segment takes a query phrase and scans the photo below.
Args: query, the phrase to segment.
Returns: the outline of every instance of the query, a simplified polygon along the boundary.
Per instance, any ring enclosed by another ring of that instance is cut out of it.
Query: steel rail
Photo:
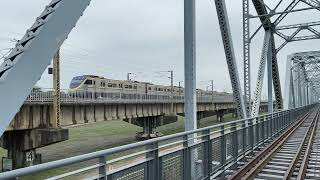
[[[252,179],[264,166],[272,157],[270,154],[274,154],[277,150],[281,148],[288,139],[293,132],[303,123],[310,114],[312,110],[311,110],[302,117],[288,128],[282,135],[278,137],[269,145],[263,150],[259,152],[256,156],[243,166],[234,174],[229,178],[230,180],[247,179]]]
[[[305,146],[305,144],[309,142],[308,140],[313,139],[311,138],[315,135],[311,133],[313,133],[316,131],[313,131],[316,126],[316,122],[318,121],[319,113],[319,109],[318,107],[317,113],[315,117],[310,124],[307,131],[304,136],[302,142],[299,147],[298,150],[295,155],[293,160],[291,162],[288,169],[287,170],[285,174],[283,179],[291,179],[293,173],[298,162],[301,157],[303,149]],[[309,139],[308,138],[309,136]]]
[[[312,148],[312,145],[315,137],[317,125],[319,121],[319,114],[318,112],[317,121],[315,123],[313,128],[312,129],[311,136],[309,140],[308,141],[308,142],[303,159],[301,163],[299,171],[297,177],[297,179],[304,179],[305,177],[308,165],[308,159],[310,156]]]

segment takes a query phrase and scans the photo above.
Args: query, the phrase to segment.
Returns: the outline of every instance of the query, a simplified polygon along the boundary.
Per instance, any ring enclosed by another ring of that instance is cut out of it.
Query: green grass
[[[6,157],[7,155],[7,150],[6,150],[2,148],[0,148],[0,157]]]
[[[184,130],[184,117],[179,116],[178,119],[178,121],[174,123],[159,127],[157,130],[165,135],[174,134],[174,133],[183,132]],[[221,122],[219,122],[216,118],[216,116],[205,118],[200,120],[200,126],[199,128],[207,127],[208,126],[212,126],[221,123],[229,122],[230,121],[234,120],[236,119],[232,117],[232,114],[228,114],[224,116],[224,120]]]
[[[113,121],[100,122],[69,128],[69,133],[70,135],[69,140],[36,150],[41,153],[44,162],[61,159],[91,152],[110,148],[136,142],[134,137],[137,132],[142,131],[142,128],[125,122],[120,120],[111,120]],[[60,174],[83,167],[87,165],[96,163],[98,161],[90,161],[75,165],[59,168],[49,171],[39,173],[22,178],[27,180],[42,179],[58,174]],[[173,134],[184,131],[184,118],[179,116],[177,122],[159,127],[157,130],[165,135]],[[207,118],[201,120],[199,124],[199,128],[213,125],[221,123],[216,120],[216,116]],[[226,114],[223,122],[226,122],[234,120],[231,114]],[[134,150],[125,152],[118,154],[118,156],[138,151],[136,149]],[[6,156],[6,151],[0,148],[0,156]]]

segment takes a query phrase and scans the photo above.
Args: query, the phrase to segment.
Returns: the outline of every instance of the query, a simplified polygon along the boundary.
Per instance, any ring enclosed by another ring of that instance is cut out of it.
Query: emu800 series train
[[[72,79],[69,87],[69,91],[72,92],[87,90],[91,91],[95,91],[100,90],[98,91],[115,92],[133,93],[148,94],[171,94],[171,86],[158,85],[146,82],[134,81],[120,80],[116,80],[105,78],[100,76],[92,75],[84,75],[80,76],[77,76]],[[173,95],[183,95],[184,91],[184,88],[175,86],[173,88]],[[201,89],[197,89],[197,95],[210,95],[213,93],[210,91],[206,91]],[[231,95],[224,92],[218,92],[214,91],[214,95]]]

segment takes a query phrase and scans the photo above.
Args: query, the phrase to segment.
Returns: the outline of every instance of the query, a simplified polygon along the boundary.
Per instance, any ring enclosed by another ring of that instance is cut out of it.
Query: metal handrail
[[[166,141],[171,140],[178,138],[183,138],[184,140],[183,145],[186,142],[190,142],[190,135],[192,139],[198,139],[198,136],[191,136],[192,135],[202,132],[201,138],[206,138],[204,137],[209,136],[209,141],[211,136],[210,129],[220,129],[219,136],[225,136],[232,133],[246,129],[250,130],[254,125],[267,122],[274,123],[274,119],[282,117],[287,117],[287,123],[292,123],[293,122],[292,118],[300,115],[311,108],[313,106],[307,106],[294,109],[262,115],[254,118],[250,118],[233,121],[207,127],[190,131],[175,134],[135,143],[95,152],[77,156],[55,161],[42,164],[20,169],[15,170],[7,172],[0,173],[0,179],[3,179],[17,177],[27,175],[34,173],[53,169],[89,160],[100,158],[104,159],[105,165],[105,167],[107,163],[105,159],[108,155],[114,154],[128,150],[138,148],[149,146],[154,146],[151,153],[155,151],[159,151],[158,143]],[[282,129],[288,126],[290,124],[284,124],[276,126],[275,125],[270,125],[270,129],[274,128],[268,138],[272,137]],[[255,148],[252,142],[251,152]],[[238,123],[245,126],[239,128]],[[229,132],[225,132],[226,130],[226,126],[227,128]],[[67,174],[73,174],[71,171]],[[189,143],[186,148],[190,147]],[[276,122],[279,123],[284,123],[282,122]],[[150,160],[144,160],[147,161],[152,161]],[[130,163],[128,166],[130,167]]]
[[[93,102],[91,101],[98,102],[111,102],[115,101],[124,102],[155,102],[153,101],[160,102],[171,102],[171,96],[167,94],[161,93],[151,93],[147,94],[138,92],[108,92],[101,90],[80,90],[72,92],[66,89],[62,89],[60,94],[60,98],[61,102]],[[26,99],[26,102],[51,102],[53,99],[53,89],[42,89],[40,90],[33,90],[30,94]],[[197,102],[228,102],[232,103],[233,99],[232,94],[218,94],[218,93],[213,96],[211,95],[197,95]],[[173,99],[175,103],[176,102],[184,102],[184,95],[174,95]]]

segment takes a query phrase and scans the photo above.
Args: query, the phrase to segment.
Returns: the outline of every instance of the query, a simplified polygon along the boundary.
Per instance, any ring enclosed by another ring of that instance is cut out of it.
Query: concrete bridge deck
[[[65,126],[103,121],[119,119],[143,128],[143,132],[137,133],[136,139],[147,139],[161,136],[161,133],[156,130],[157,127],[177,121],[177,114],[184,115],[184,97],[175,95],[172,99],[170,95],[156,94],[118,93],[86,92],[70,93],[66,91],[61,91],[60,126]],[[24,160],[27,153],[32,153],[36,156],[36,149],[44,146],[63,141],[68,139],[68,129],[55,129],[53,118],[53,95],[52,91],[33,91],[27,98],[24,104],[20,109],[2,137],[1,146],[9,151],[8,157],[14,160],[15,163],[14,168],[28,166],[38,162],[39,157],[28,163]],[[225,113],[233,113],[236,115],[235,105],[231,94],[216,94],[212,95],[197,95],[197,114],[198,120],[210,116],[217,115],[218,119],[222,120]],[[260,106],[266,110],[267,106]]]
[[[65,91],[61,91],[61,126],[65,126],[84,123],[110,120],[111,119],[126,119],[130,121],[132,118],[145,117],[150,117],[177,114],[184,114],[184,96],[175,96],[171,99],[170,95],[154,94],[122,93],[113,93],[91,92],[87,91],[75,93],[69,93]],[[53,98],[52,91],[40,92],[35,91],[30,94],[10,125],[7,130],[19,130],[43,127],[52,127],[52,104]],[[198,103],[198,107],[197,107],[200,119],[204,117],[204,112],[211,112],[211,115],[216,114],[216,111],[231,110],[235,108],[233,104],[233,99],[231,94],[219,95],[214,94],[213,96],[204,95],[197,97]],[[171,103],[173,103],[173,113],[171,107]]]

